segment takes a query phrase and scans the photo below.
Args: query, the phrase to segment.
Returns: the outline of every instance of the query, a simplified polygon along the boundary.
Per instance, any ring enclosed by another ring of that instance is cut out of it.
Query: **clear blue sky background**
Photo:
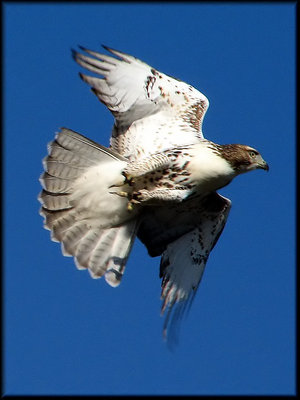
[[[295,390],[295,4],[289,3],[109,4],[70,3],[28,4],[7,3],[4,7],[4,192],[4,393],[12,394],[293,394]],[[160,301],[159,258],[151,259],[139,241],[135,243],[122,285],[114,290],[102,280],[92,280],[87,272],[77,271],[71,258],[62,257],[59,244],[51,242],[49,232],[43,229],[37,197],[40,190],[39,177],[47,144],[60,126],[67,126],[107,146],[113,120],[111,115],[78,77],[80,67],[71,59],[70,48],[80,44],[98,51],[101,43],[134,55],[166,73],[194,85],[210,99],[210,105],[203,127],[206,138],[219,143],[243,143],[257,148],[270,165],[270,172],[258,171],[239,177],[220,192],[232,200],[233,206],[224,232],[211,255],[200,287],[187,320],[183,322],[179,345],[171,352],[162,339],[162,319],[159,315]]]

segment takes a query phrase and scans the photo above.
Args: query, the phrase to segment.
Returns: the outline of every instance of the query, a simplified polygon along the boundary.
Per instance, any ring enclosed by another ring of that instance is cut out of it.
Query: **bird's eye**
[[[249,151],[249,154],[251,158],[255,158],[256,157],[256,153],[253,151]]]

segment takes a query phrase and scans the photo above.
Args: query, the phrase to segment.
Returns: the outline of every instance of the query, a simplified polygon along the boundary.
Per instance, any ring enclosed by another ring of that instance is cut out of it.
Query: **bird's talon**
[[[134,207],[135,204],[139,204],[140,202],[136,200],[132,199],[128,202],[127,209],[130,211],[132,211]]]
[[[122,174],[124,176],[125,180],[124,179],[124,184],[127,184],[132,185],[134,182],[133,176],[130,175],[123,171]]]
[[[128,193],[124,191],[111,191],[109,193],[111,194],[115,194],[122,197],[128,197]]]

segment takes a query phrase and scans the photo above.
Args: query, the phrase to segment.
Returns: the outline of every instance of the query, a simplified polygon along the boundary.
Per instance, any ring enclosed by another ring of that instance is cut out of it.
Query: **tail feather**
[[[48,144],[48,152],[51,153],[51,157],[55,159],[56,160],[61,161],[68,164],[73,166],[84,167],[95,165],[99,160],[99,157],[97,160],[94,156],[94,158],[88,158],[88,157],[85,153],[81,154],[82,153],[76,154],[73,150],[69,150],[61,146],[63,145],[56,141],[55,141]],[[64,143],[63,139],[61,142]]]
[[[51,175],[46,172],[45,172],[41,175],[40,180],[40,182],[45,190],[49,192],[56,193],[65,193],[69,192],[72,188],[72,184],[73,180],[60,178],[60,179]]]
[[[73,131],[66,128],[61,128],[61,130],[55,138],[57,143],[64,148],[76,154],[82,158],[84,158],[90,161],[92,160],[97,162],[106,160],[109,158],[126,161],[126,159],[119,154],[89,139],[78,133]]]
[[[64,255],[68,255],[70,256],[75,254],[76,250],[77,247],[79,243],[85,236],[89,231],[89,227],[85,224],[81,222],[79,222],[71,227],[71,228],[65,231],[65,233],[62,238],[62,251]]]
[[[112,286],[117,286],[120,284],[128,257],[136,235],[136,230],[137,220],[132,220],[120,227],[116,227],[108,229],[87,231],[82,235],[81,239],[74,244],[75,250],[68,248],[75,257],[75,263],[79,269],[87,268],[93,278],[99,278],[105,274],[105,280]]]
[[[73,209],[73,211],[71,211],[67,214],[63,216],[59,219],[56,222],[53,226],[52,230],[52,234],[55,239],[59,241],[63,240],[66,233],[70,227],[76,224],[76,213]]]
[[[138,223],[137,219],[128,222],[126,225],[115,229],[117,230],[115,238],[112,244],[111,251],[112,256],[107,260],[107,270],[105,274],[105,278],[106,282],[115,287],[119,285],[123,276],[127,260],[133,244],[136,235]]]
[[[135,214],[127,209],[128,200],[121,196],[111,193],[110,187],[124,182],[124,178],[121,173],[127,162],[123,157],[75,132],[62,128],[53,142],[48,145],[49,154],[43,161],[45,171],[40,178],[43,189],[39,196],[39,200],[42,205],[40,213],[45,218],[44,227],[51,231],[51,237],[53,241],[61,242],[63,255],[74,256],[76,266],[80,269],[88,269],[93,278],[98,278],[104,275],[107,282],[112,286],[116,286],[120,283],[128,256],[135,238],[137,221]]]
[[[110,243],[114,240],[115,232],[113,229],[104,229],[101,233],[92,252],[91,251],[90,256],[88,262],[88,266],[90,274],[93,278],[97,278],[103,276],[106,271],[107,266],[105,261],[110,254]],[[107,253],[108,250],[108,255]]]
[[[75,265],[81,269],[87,269],[89,266],[89,262],[90,256],[96,245],[98,241],[101,236],[101,230],[99,229],[90,229],[87,234],[83,237],[81,241],[79,242],[74,254],[75,258]]]
[[[86,168],[81,166],[76,166],[63,161],[54,159],[52,156],[47,156],[43,161],[45,171],[50,175],[54,177],[61,178],[71,179],[78,178]]]
[[[44,190],[43,190],[39,196],[39,199],[45,209],[52,211],[60,210],[64,210],[72,208],[72,206],[70,203],[70,197],[68,194],[60,193],[51,193]]]

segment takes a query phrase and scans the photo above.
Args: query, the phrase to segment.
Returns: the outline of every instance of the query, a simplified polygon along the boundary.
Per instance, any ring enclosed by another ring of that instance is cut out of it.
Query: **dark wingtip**
[[[96,96],[97,94],[97,90],[93,87],[91,87],[92,94],[93,92]]]
[[[87,51],[88,49],[86,47],[79,45],[77,46],[83,51]]]
[[[81,53],[80,53],[76,50],[73,48],[71,48],[71,50],[72,58],[76,61],[77,58],[81,56]],[[83,46],[79,45],[78,46],[78,47],[81,51],[86,52],[89,50]]]
[[[71,48],[71,53],[72,57],[76,62],[76,58],[78,54],[78,53],[75,49]]]
[[[102,47],[109,52],[113,54],[114,54],[114,52],[122,53],[120,51],[113,48],[107,46],[103,44],[101,44]]]

